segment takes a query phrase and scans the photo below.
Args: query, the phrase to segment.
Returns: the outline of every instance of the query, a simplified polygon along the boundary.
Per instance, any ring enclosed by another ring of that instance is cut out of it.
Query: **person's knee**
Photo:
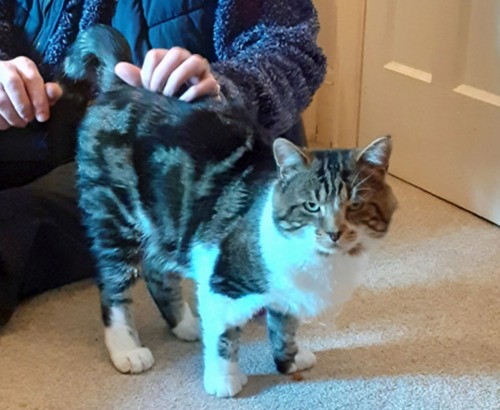
[[[76,183],[76,166],[74,162],[73,162],[57,167],[47,174],[26,186],[32,193],[35,197],[51,197],[56,198],[59,200],[69,200],[73,201],[77,198]]]

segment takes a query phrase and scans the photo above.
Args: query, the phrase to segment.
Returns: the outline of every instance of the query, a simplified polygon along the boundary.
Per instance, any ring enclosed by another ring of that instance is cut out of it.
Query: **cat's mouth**
[[[332,255],[338,253],[345,253],[350,255],[354,255],[360,253],[364,249],[359,242],[343,241],[339,241],[335,242],[329,241],[319,241],[317,244],[317,249],[319,253],[326,256]]]
[[[342,250],[342,245],[338,243],[331,242],[329,243],[318,243],[317,245],[317,249],[320,254],[325,255],[332,255]]]

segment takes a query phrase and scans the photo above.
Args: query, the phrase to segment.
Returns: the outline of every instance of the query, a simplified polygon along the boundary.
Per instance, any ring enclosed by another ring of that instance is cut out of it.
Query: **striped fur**
[[[305,151],[282,139],[277,139],[271,148],[263,144],[243,109],[233,102],[229,104],[206,101],[190,104],[123,84],[109,75],[110,66],[97,55],[97,78],[105,77],[105,86],[89,107],[80,128],[77,155],[80,202],[97,265],[106,342],[113,364],[122,372],[140,373],[153,365],[152,353],[142,346],[132,317],[130,287],[140,274],[144,277],[151,295],[174,334],[185,340],[194,340],[200,336],[198,321],[182,298],[181,278],[191,278],[197,282],[198,310],[201,318],[205,360],[204,385],[209,394],[234,397],[248,380],[239,368],[237,357],[240,329],[260,309],[267,308],[269,334],[278,371],[286,373],[304,369],[315,364],[314,354],[296,344],[296,332],[301,318],[315,315],[346,297],[355,286],[356,266],[372,242],[386,234],[396,202],[385,180],[391,145],[390,138],[382,137],[364,150]],[[113,32],[99,28],[84,35],[85,48],[79,41],[66,61],[68,78],[88,82],[92,75],[72,72],[84,50],[92,50],[92,41],[115,41]],[[115,50],[119,41],[114,46],[95,48]]]

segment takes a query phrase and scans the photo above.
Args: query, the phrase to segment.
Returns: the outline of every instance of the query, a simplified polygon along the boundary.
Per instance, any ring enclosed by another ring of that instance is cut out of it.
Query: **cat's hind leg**
[[[296,342],[296,334],[299,324],[299,320],[290,314],[281,313],[272,309],[267,309],[267,321],[268,333],[272,346],[273,355],[276,366],[280,373],[288,374],[307,369],[313,366],[316,362],[315,355],[303,346],[299,346]]]
[[[134,281],[137,272],[131,264],[121,258],[108,257],[106,261],[102,259],[98,264],[99,268],[99,285],[101,301],[102,316],[105,328],[105,343],[114,366],[122,373],[141,373],[152,367],[154,363],[154,359],[150,350],[142,346],[134,322],[132,310],[132,300],[130,296],[130,287]],[[119,252],[116,248],[114,254],[124,251],[122,247]]]
[[[182,276],[174,272],[161,273],[161,268],[155,267],[152,260],[147,260],[143,262],[144,276],[148,289],[163,317],[175,335],[182,340],[193,341],[200,339],[200,328],[199,319],[193,315],[188,303],[183,299],[182,290]]]
[[[124,203],[127,193],[96,185],[85,186],[84,180],[80,205],[86,212],[84,220],[90,237],[92,241],[92,251],[96,261],[97,269],[97,281],[100,292],[102,315],[105,328],[105,343],[114,366],[122,373],[140,373],[152,367],[154,360],[150,350],[142,346],[134,323],[131,306],[130,288],[138,274],[138,270],[140,238],[135,229],[134,220]]]
[[[114,366],[122,373],[140,373],[145,371],[152,367],[154,363],[154,359],[151,351],[147,348],[142,346],[134,322],[130,305],[131,301],[127,296],[128,292],[123,292],[119,298],[115,293],[114,301],[110,303],[108,297],[102,298],[102,309],[103,319],[105,326],[105,343]]]

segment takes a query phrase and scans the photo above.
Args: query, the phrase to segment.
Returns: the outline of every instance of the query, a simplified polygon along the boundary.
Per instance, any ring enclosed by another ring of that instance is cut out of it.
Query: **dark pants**
[[[80,215],[77,205],[75,185],[75,163],[70,163],[58,167],[47,174],[24,186],[0,191],[0,324],[8,321],[19,300],[68,283],[92,276],[94,271],[83,228],[80,224]]]
[[[7,151],[13,147],[5,139],[0,141],[0,325],[7,322],[14,311],[19,300],[79,280],[93,276],[94,268],[84,231],[80,223],[80,214],[77,204],[77,193],[75,187],[75,162],[59,166],[47,173],[47,164],[35,157],[25,156],[28,151],[20,149],[25,157],[20,161],[11,161]],[[300,145],[306,145],[302,123],[300,122],[283,136]],[[44,175],[31,182],[37,175]]]

